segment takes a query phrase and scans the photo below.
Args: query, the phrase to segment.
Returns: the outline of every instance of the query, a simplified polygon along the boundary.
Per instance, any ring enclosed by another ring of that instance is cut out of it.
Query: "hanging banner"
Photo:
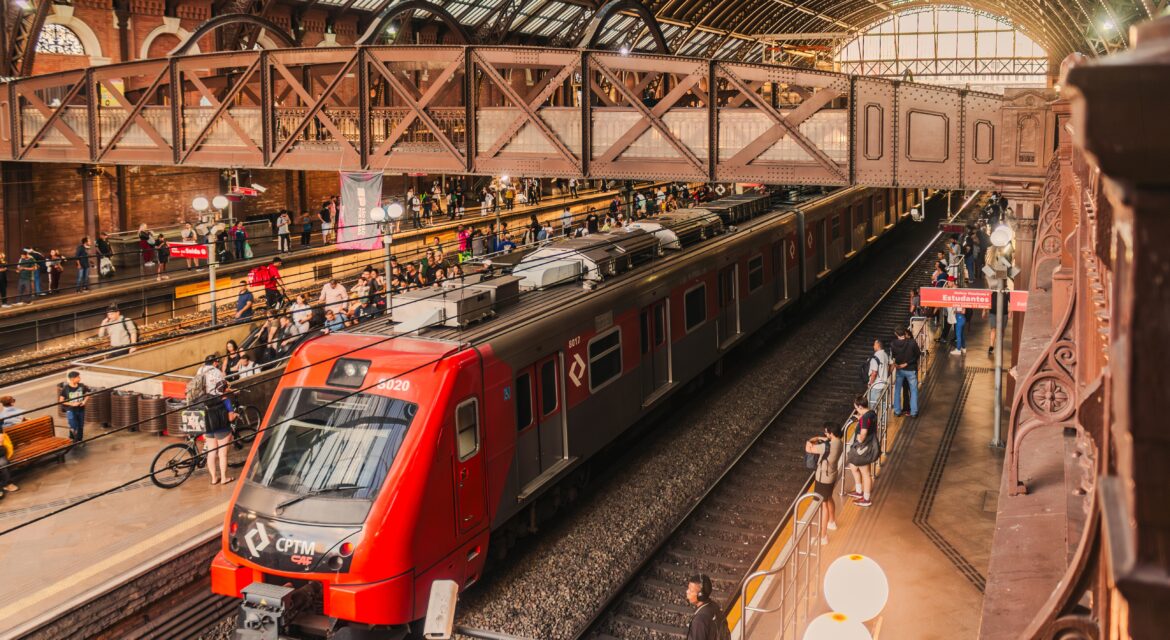
[[[338,212],[337,229],[337,244],[340,249],[359,250],[373,250],[381,247],[381,235],[377,225],[369,215],[370,210],[380,205],[383,174],[368,172],[341,172],[341,206]]]

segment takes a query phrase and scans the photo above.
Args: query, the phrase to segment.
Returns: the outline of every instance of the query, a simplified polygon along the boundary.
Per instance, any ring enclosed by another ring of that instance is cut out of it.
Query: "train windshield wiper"
[[[359,489],[359,486],[352,484],[340,484],[330,486],[322,487],[288,499],[278,504],[275,509],[275,513],[279,514],[287,507],[308,498],[318,496],[323,494],[337,491]]]

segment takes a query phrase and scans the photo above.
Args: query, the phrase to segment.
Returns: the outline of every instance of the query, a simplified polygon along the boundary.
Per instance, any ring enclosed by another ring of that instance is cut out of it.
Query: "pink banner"
[[[380,204],[383,174],[379,172],[341,172],[341,206],[337,214],[337,244],[340,249],[357,250],[372,250],[381,247],[381,234],[377,224],[371,218],[369,212]]]
[[[957,307],[981,309],[991,309],[991,302],[992,291],[987,289],[973,289],[922,287],[920,291],[921,306],[932,307]]]
[[[208,260],[208,247],[204,244],[182,243],[170,243],[171,252],[170,257],[186,259],[199,259]]]

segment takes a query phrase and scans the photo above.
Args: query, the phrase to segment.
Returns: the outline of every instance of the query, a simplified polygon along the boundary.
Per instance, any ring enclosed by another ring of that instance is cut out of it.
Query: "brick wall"
[[[194,219],[194,214],[190,203],[200,195],[209,199],[220,193],[220,171],[213,169],[202,169],[171,167],[129,167],[126,171],[126,199],[128,228],[133,229],[143,222],[153,227],[172,224],[179,221]]]

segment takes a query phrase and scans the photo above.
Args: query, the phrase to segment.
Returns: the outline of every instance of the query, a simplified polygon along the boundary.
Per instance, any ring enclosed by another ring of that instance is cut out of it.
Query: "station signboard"
[[[171,257],[175,258],[190,259],[198,259],[207,260],[209,256],[208,245],[195,243],[170,243],[171,253]]]
[[[994,289],[986,289],[921,287],[920,292],[920,305],[927,307],[961,307],[969,309],[990,309],[992,305],[992,297],[995,293]],[[1009,298],[1008,311],[1015,312],[1023,312],[1027,310],[1028,291],[1009,291]]]

